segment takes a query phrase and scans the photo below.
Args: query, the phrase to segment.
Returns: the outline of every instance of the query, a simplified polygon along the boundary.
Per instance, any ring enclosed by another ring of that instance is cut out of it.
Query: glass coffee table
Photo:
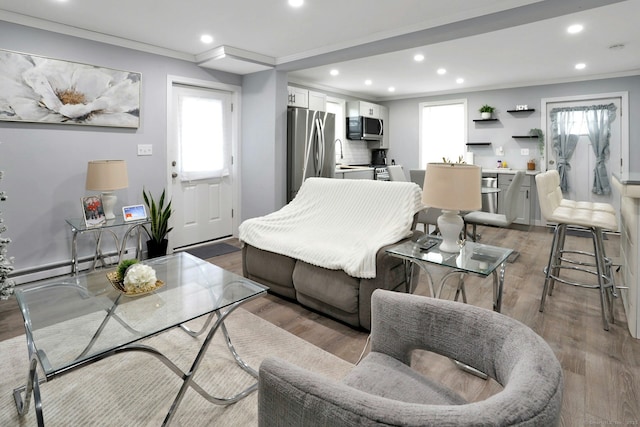
[[[513,253],[513,249],[504,248],[467,241],[462,245],[459,253],[451,253],[440,251],[438,247],[441,241],[439,237],[431,235],[424,235],[415,242],[410,241],[391,247],[385,251],[390,255],[402,259],[411,264],[407,270],[407,281],[409,291],[415,287],[410,283],[412,276],[410,270],[411,265],[417,265],[427,274],[431,295],[439,299],[446,282],[451,278],[458,278],[458,282],[455,297],[456,301],[460,295],[466,304],[466,294],[464,286],[464,274],[471,274],[483,277],[493,276],[493,310],[497,312],[501,311],[506,259]],[[434,290],[434,283],[428,265],[438,265],[452,270],[445,274],[440,281],[438,288]]]
[[[66,373],[121,352],[141,351],[156,357],[184,381],[162,425],[169,424],[189,386],[213,404],[227,405],[242,399],[257,389],[258,382],[230,397],[213,397],[192,380],[215,333],[221,329],[229,350],[240,367],[255,378],[259,375],[241,359],[232,345],[224,321],[241,304],[266,293],[268,288],[184,252],[168,256],[144,261],[156,271],[156,277],[165,284],[148,294],[130,297],[115,289],[106,277],[106,270],[90,272],[21,287],[15,292],[24,320],[30,361],[26,384],[14,390],[14,397],[18,411],[22,415],[28,411],[33,396],[38,426],[44,426],[44,419],[39,383],[51,380]],[[144,344],[144,339],[164,332],[178,326],[193,337],[207,334],[189,370],[185,373],[164,355],[154,348]],[[208,314],[203,327],[197,331],[189,329],[184,323]],[[38,364],[46,377],[39,380],[37,370]]]

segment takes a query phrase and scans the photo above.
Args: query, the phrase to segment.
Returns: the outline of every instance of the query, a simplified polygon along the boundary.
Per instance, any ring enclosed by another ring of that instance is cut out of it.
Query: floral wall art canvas
[[[32,55],[0,50],[0,120],[7,121],[71,124],[135,128],[139,126],[141,74]]]

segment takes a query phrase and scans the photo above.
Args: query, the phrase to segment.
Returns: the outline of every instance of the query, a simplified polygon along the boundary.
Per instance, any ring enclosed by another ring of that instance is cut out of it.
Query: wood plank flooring
[[[543,269],[547,261],[553,233],[541,227],[530,230],[503,229],[480,227],[481,242],[514,248],[522,255],[507,266],[502,313],[529,325],[549,343],[563,366],[565,384],[561,426],[609,425],[640,425],[640,340],[633,339],[628,331],[621,299],[614,300],[616,320],[608,332],[603,330],[600,313],[599,297],[596,290],[582,289],[557,283],[552,296],[547,298],[544,314],[538,311],[544,278]],[[367,332],[357,330],[274,295],[268,295],[243,305],[245,309],[325,350],[353,363],[357,361],[366,345]],[[483,399],[499,390],[500,386],[492,381],[484,381],[458,370],[449,360],[424,352],[416,352],[413,358],[414,368],[458,390],[469,400]],[[0,302],[0,341],[23,333],[22,319],[14,299]],[[466,286],[469,303],[491,309],[492,288],[490,279],[467,277]],[[237,252],[212,258],[208,261],[241,275],[241,253]],[[568,236],[567,245],[576,248],[590,249],[590,239]],[[605,241],[609,255],[615,257],[619,255],[617,235]],[[415,294],[428,295],[428,286],[423,273]],[[432,273],[436,282],[446,270],[434,267]],[[239,245],[238,240],[230,240],[231,244]]]

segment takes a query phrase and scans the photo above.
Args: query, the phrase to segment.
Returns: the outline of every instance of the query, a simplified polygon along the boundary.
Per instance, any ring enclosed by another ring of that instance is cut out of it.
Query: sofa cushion
[[[293,284],[297,293],[301,293],[348,313],[358,313],[359,305],[359,291],[360,279],[349,276],[343,270],[330,270],[300,261],[298,261],[295,266],[293,273]]]
[[[270,287],[270,290],[288,297],[295,298],[295,291],[292,278],[296,260],[286,256],[267,251],[262,250],[249,245],[245,244],[243,248],[243,272],[244,276],[262,283]]]

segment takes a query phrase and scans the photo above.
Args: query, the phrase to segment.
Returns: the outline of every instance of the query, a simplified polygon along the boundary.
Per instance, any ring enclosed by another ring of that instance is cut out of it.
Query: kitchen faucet
[[[340,143],[340,159],[343,159],[343,148],[341,139],[337,138],[336,140],[335,138],[334,145],[338,142]]]

